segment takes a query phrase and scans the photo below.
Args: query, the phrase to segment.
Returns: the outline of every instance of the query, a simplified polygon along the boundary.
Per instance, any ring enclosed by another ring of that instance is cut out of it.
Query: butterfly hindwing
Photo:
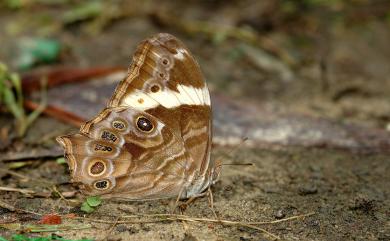
[[[73,181],[82,183],[84,192],[90,195],[120,196],[126,193],[129,199],[147,199],[161,195],[175,196],[169,193],[158,193],[158,189],[164,190],[175,183],[184,183],[186,169],[185,164],[188,158],[183,151],[183,146],[181,141],[177,139],[163,123],[154,117],[144,112],[130,108],[108,108],[100,112],[99,117],[84,124],[78,134],[60,137],[60,141],[66,148],[67,159],[72,170]],[[137,124],[141,118],[149,121],[152,128],[147,131],[140,129]],[[175,194],[179,190],[173,190]]]

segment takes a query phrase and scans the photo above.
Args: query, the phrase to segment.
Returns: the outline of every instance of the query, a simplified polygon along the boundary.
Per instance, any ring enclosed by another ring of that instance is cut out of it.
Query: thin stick
[[[257,227],[249,223],[240,222],[225,220],[220,220],[201,218],[187,218],[178,217],[174,218],[167,218],[167,220],[175,221],[178,220],[183,220],[191,222],[191,221],[194,222],[195,221],[216,223],[224,225],[241,226],[251,228],[262,232],[274,238],[275,239],[279,239],[281,238],[276,235],[271,233],[263,228]]]
[[[306,214],[301,215],[293,216],[278,220],[271,221],[259,222],[253,222],[250,224],[258,224],[256,225],[263,224],[274,224],[284,222],[291,220],[294,220],[306,217],[311,216],[315,214],[315,212],[311,212]]]
[[[0,201],[0,207],[7,209],[10,211],[15,211],[15,207],[12,205],[5,202],[1,200]]]
[[[25,181],[31,180],[31,177],[29,177],[25,175],[19,173],[8,169],[2,168],[0,168],[0,172],[8,173],[9,174],[19,178],[22,179],[27,180]],[[32,180],[45,184],[54,185],[54,183],[46,179],[39,177],[41,178],[35,178]]]
[[[4,191],[17,192],[22,193],[28,195],[35,193],[35,191],[28,189],[23,189],[8,187],[0,187],[0,191]]]
[[[120,223],[123,224],[130,223],[134,224],[141,223],[154,223],[166,221],[177,221],[200,222],[204,222],[215,223],[223,225],[241,226],[251,228],[262,232],[276,239],[281,239],[277,235],[273,234],[266,230],[262,228],[253,225],[268,224],[274,224],[302,218],[316,214],[312,211],[311,213],[295,216],[273,221],[257,222],[245,222],[215,219],[201,218],[191,217],[183,215],[169,214],[143,214],[126,216],[118,217],[122,219],[125,218],[139,218],[143,217],[154,218],[159,218],[154,220],[138,221],[128,220],[118,221],[112,222],[114,221],[95,219],[79,217],[78,219],[86,221],[98,222],[99,223],[116,224]]]
[[[85,221],[90,221],[99,223],[114,224],[112,225],[123,224],[135,224],[154,223],[168,221],[178,221],[199,222],[207,222],[218,223],[224,225],[241,226],[251,228],[262,232],[276,239],[280,239],[277,235],[273,234],[266,230],[262,228],[254,226],[254,225],[246,223],[223,220],[206,219],[198,218],[189,218],[179,217],[180,216],[176,217],[168,218],[168,217],[160,219],[145,221],[134,221],[128,220],[118,221],[114,221],[95,219],[81,217],[75,218],[77,219]]]
[[[105,235],[101,240],[104,241],[102,240],[107,240],[110,234],[114,229],[117,224],[118,224],[120,217],[117,217],[116,221],[115,222],[110,228]]]
[[[94,222],[98,223],[111,224],[137,224],[154,223],[167,221],[167,219],[161,219],[146,221],[133,221],[129,220],[117,221],[118,222],[114,221],[100,219],[96,219],[83,217],[75,217],[71,219],[80,220]]]
[[[51,196],[52,194],[52,192],[37,192],[33,190],[29,189],[23,189],[8,187],[0,187],[0,191],[18,192],[23,194],[29,197],[43,197],[47,198]]]
[[[56,185],[53,185],[52,190],[60,196],[60,200],[64,200],[68,205],[71,201],[72,202],[76,203],[77,201],[70,200],[65,198],[65,197],[58,189]]]
[[[0,172],[2,172],[12,175],[21,179],[28,180],[29,180],[31,179],[27,176],[21,174],[14,171],[2,168],[0,168]]]
[[[190,217],[188,216],[179,214],[175,214],[167,213],[166,214],[162,213],[160,214],[139,214],[129,215],[121,216],[122,220],[124,218],[131,218],[148,217]]]
[[[254,226],[255,225],[245,224],[240,224],[240,226],[242,226],[254,229],[262,232],[274,238],[275,239],[280,239],[280,237],[262,228]]]
[[[227,224],[240,224],[251,225],[270,224],[274,224],[291,220],[295,220],[301,218],[313,215],[315,214],[313,211],[312,213],[304,214],[305,215],[294,216],[287,218],[279,220],[272,221],[258,222],[242,222],[238,221],[222,220],[214,219],[202,218],[198,218],[186,216],[180,216],[166,217],[167,220],[173,220],[171,221],[180,220],[193,221],[206,222],[217,223],[219,222]]]
[[[192,219],[195,221],[199,221],[216,222],[223,221],[223,220],[213,219],[199,218],[187,216],[186,215],[170,214],[166,213],[168,214],[138,214],[121,216],[122,219],[130,218],[151,217],[151,218],[156,217],[167,218],[188,219]],[[270,221],[254,222],[247,222],[247,224],[253,225],[270,224],[274,224],[302,218],[314,215],[316,213],[314,212],[310,212],[310,213],[294,216],[288,217],[283,219]],[[231,221],[225,220],[227,222],[237,222],[235,221]],[[242,222],[240,223],[244,223],[246,222]]]
[[[43,214],[38,213],[31,211],[18,208],[17,208],[14,206],[10,204],[0,200],[0,206],[7,209],[11,211],[14,211],[19,212],[32,214],[40,216],[43,216]]]
[[[74,226],[56,225],[27,225],[26,228],[29,232],[35,233],[42,232],[51,232],[62,231],[77,230],[88,229],[92,227],[89,225]]]

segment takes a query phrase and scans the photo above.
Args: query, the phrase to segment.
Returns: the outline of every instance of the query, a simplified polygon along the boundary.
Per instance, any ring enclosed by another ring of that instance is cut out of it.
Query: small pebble
[[[118,225],[116,228],[117,231],[119,232],[123,232],[127,231],[127,227],[124,225]]]
[[[320,221],[318,220],[311,220],[307,222],[308,224],[309,225],[313,227],[317,227],[320,226]]]
[[[359,210],[364,212],[367,213],[375,209],[375,201],[368,198],[369,197],[362,196],[358,196],[353,199],[349,201],[349,209],[354,210]]]
[[[274,216],[275,218],[280,219],[284,218],[286,215],[284,211],[285,210],[280,209],[277,211],[276,212]]]
[[[315,194],[319,191],[318,190],[316,186],[311,184],[307,184],[309,185],[303,185],[299,188],[298,192],[300,195],[304,195]]]

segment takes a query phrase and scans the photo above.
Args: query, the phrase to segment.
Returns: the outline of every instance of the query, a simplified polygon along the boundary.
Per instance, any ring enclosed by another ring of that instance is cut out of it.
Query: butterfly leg
[[[179,192],[179,193],[174,204],[173,208],[171,210],[171,214],[175,214],[174,213],[176,209],[179,205],[178,204],[183,193],[184,189],[184,185],[183,185]]]
[[[198,195],[190,197],[189,199],[179,206],[181,210],[181,211],[185,211],[186,209],[189,205],[190,204],[194,202],[197,198],[203,197],[208,194],[206,193],[208,192],[203,192],[205,193],[202,193]]]
[[[188,206],[190,204],[196,200],[198,198],[203,197],[207,195],[208,196],[209,206],[213,214],[216,219],[220,219],[219,218],[215,211],[214,206],[214,199],[212,191],[210,187],[208,187],[207,191],[204,192],[195,196],[191,197],[184,203],[178,206],[183,213]]]
[[[207,192],[204,192],[208,194],[208,198],[210,206],[210,208],[213,214],[216,219],[220,219],[219,218],[215,211],[214,206],[214,200],[211,188],[210,187],[209,185]]]

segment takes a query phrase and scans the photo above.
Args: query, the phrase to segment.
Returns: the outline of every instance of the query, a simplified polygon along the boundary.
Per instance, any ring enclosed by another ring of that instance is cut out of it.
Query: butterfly
[[[57,137],[57,141],[62,145],[70,170],[72,182],[77,183],[85,195],[99,195],[104,198],[116,198],[132,200],[149,200],[176,197],[182,199],[197,197],[218,180],[221,164],[217,161],[211,160],[210,156],[212,137],[212,113],[209,91],[199,66],[195,59],[181,41],[168,33],[160,33],[141,42],[135,52],[127,77],[120,82],[106,107],[94,118],[81,126],[79,133]]]

